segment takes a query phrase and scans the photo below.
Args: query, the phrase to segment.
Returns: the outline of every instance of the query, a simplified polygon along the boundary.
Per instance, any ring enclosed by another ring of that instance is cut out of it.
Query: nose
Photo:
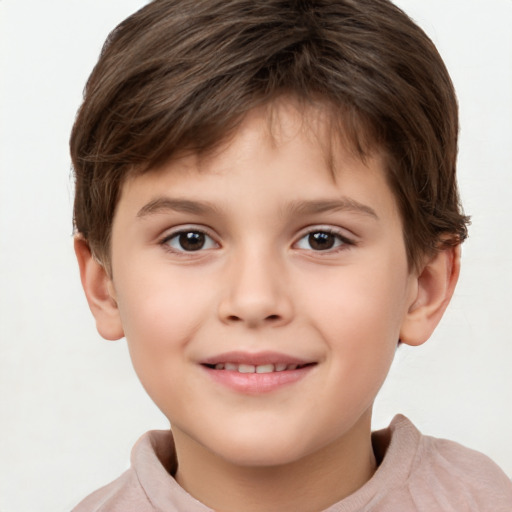
[[[254,328],[268,325],[277,327],[288,324],[293,316],[293,308],[287,274],[278,258],[271,254],[253,248],[251,251],[248,247],[242,254],[234,254],[228,270],[226,283],[219,305],[219,316],[222,322],[231,324],[238,323]]]

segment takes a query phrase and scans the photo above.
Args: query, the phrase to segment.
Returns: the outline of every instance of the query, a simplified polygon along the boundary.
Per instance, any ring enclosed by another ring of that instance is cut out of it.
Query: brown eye
[[[182,249],[188,251],[195,251],[199,250],[204,247],[205,239],[205,234],[198,232],[189,232],[185,233],[181,233],[179,236],[179,244]]]
[[[353,242],[336,232],[325,230],[318,230],[316,231],[311,231],[298,240],[295,246],[300,249],[319,252],[340,249],[345,248],[343,247],[353,245]]]
[[[337,238],[334,234],[326,232],[316,232],[308,235],[308,240],[310,247],[314,250],[327,250],[333,248],[337,240]]]
[[[217,247],[216,242],[208,235],[200,231],[181,231],[170,236],[163,242],[176,252],[190,252],[199,251],[205,249],[209,249]]]

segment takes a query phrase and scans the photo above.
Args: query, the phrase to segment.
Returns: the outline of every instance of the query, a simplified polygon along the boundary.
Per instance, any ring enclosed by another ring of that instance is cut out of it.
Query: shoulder
[[[72,512],[154,512],[158,511],[175,512],[179,511],[196,512],[212,512],[182,489],[173,477],[176,467],[176,457],[172,433],[168,431],[149,431],[140,438],[132,449],[130,469],[110,484],[98,490],[83,500]]]
[[[131,469],[109,484],[97,490],[88,496],[75,507],[71,512],[141,512],[152,511],[144,493],[137,481],[134,471]]]
[[[510,512],[512,508],[512,482],[507,476],[490,458],[483,454],[452,441],[432,437],[420,434],[406,418],[398,417],[395,421],[402,423],[401,428],[407,431],[415,430],[417,431],[415,453],[412,458],[407,482],[410,492],[416,492],[426,500],[432,499],[433,507],[437,506],[440,510]]]
[[[512,508],[512,482],[507,476],[490,458],[483,454],[452,441],[423,436],[418,455],[416,471],[421,475],[430,478],[438,487],[446,492],[456,492],[461,496],[465,496],[465,500],[476,505],[475,510],[503,510],[509,512]],[[489,509],[489,501],[496,504]],[[497,508],[501,505],[506,508]],[[426,462],[422,465],[422,460]]]
[[[143,435],[134,446],[131,455],[131,467],[118,478],[112,482],[89,495],[74,508],[71,512],[154,512],[154,508],[149,500],[147,491],[144,487],[142,476],[148,480],[152,480],[157,472],[165,469],[160,469],[161,464],[155,449],[160,438],[168,436],[169,432],[151,431]]]

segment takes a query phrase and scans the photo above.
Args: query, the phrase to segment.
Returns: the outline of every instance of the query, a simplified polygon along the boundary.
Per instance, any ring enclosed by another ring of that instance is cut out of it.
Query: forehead
[[[145,173],[158,174],[171,167],[185,169],[193,169],[203,172],[211,167],[211,162],[217,160],[224,154],[229,153],[235,142],[238,146],[242,140],[249,145],[257,138],[259,144],[268,145],[276,149],[298,137],[308,141],[308,151],[322,155],[325,164],[335,178],[337,169],[342,168],[347,160],[359,160],[365,163],[369,160],[382,159],[382,168],[386,166],[387,154],[373,133],[373,128],[358,114],[342,106],[332,104],[324,99],[312,100],[302,100],[292,95],[282,95],[251,110],[241,117],[234,130],[220,135],[218,140],[210,146],[198,152],[193,149],[185,149],[176,152],[164,163],[150,168],[144,167],[134,168],[125,181]]]
[[[200,213],[196,205],[191,212],[190,200],[218,205],[209,211],[227,207],[249,210],[244,201],[285,210],[293,210],[301,201],[325,205],[339,203],[340,197],[345,208],[371,213],[377,209],[395,211],[394,200],[387,184],[384,169],[384,159],[378,150],[363,159],[343,135],[333,129],[330,114],[324,104],[306,105],[291,101],[280,101],[251,111],[246,116],[236,132],[206,153],[199,154],[190,152],[175,157],[163,165],[131,178],[124,185],[120,202],[125,206],[127,200],[143,214],[163,209],[162,205],[178,205],[182,209],[189,209],[189,213]]]
[[[258,135],[262,141],[276,148],[298,137],[308,141],[310,150],[321,150],[328,168],[334,173],[336,169],[336,161],[340,156],[354,158],[364,161],[366,158],[383,156],[384,152],[374,133],[373,127],[359,114],[347,107],[331,103],[324,99],[301,99],[294,96],[281,95],[269,102],[248,112],[237,130],[229,134],[212,149],[213,154],[227,148],[234,138],[240,138],[240,131],[257,128]],[[206,152],[205,157],[211,156],[211,152]]]

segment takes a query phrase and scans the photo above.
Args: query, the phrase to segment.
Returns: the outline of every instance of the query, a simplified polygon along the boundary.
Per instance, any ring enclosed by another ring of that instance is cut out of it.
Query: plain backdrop
[[[110,29],[145,2],[138,0],[0,0],[0,168],[0,512],[66,512],[89,492],[119,475],[128,465],[131,446],[147,429],[167,427],[165,419],[144,393],[133,372],[124,342],[105,342],[98,336],[81,290],[72,248],[70,159],[67,144],[74,115],[80,103],[83,86]],[[469,239],[463,249],[463,272],[453,301],[435,336],[423,347],[401,349],[376,405],[374,427],[384,427],[397,411],[408,415],[424,433],[456,440],[490,455],[512,477],[512,370],[512,271],[511,267],[512,241],[512,30],[512,0],[399,0],[399,4],[426,30],[438,47],[452,75],[461,105],[459,180],[466,211],[474,218]]]

